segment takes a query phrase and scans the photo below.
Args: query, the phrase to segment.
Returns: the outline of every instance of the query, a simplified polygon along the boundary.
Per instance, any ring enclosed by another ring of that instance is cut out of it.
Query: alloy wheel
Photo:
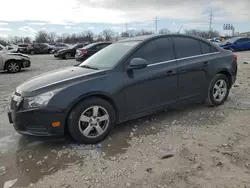
[[[70,59],[71,57],[72,56],[68,53],[64,55],[66,56],[65,57],[66,59]]]
[[[226,81],[221,79],[219,80],[218,80],[215,84],[213,88],[213,94],[214,100],[218,101],[216,102],[221,102],[223,99],[224,101],[224,99],[227,94],[228,87]]]
[[[14,72],[14,73],[19,71],[20,67],[16,62],[12,62],[8,64],[8,69],[10,72]]]
[[[85,110],[81,115],[78,122],[79,129],[82,134],[86,137],[91,138],[95,138],[101,135],[105,132],[108,127],[110,119],[109,115],[106,109],[100,106],[91,106],[91,107]]]

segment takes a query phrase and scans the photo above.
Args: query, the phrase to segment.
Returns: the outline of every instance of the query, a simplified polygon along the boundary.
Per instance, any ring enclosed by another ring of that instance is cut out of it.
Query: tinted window
[[[201,47],[198,40],[192,38],[184,37],[173,37],[174,44],[175,46],[175,50],[178,58],[183,58],[191,56],[201,55],[202,54]]]
[[[120,59],[124,57],[132,48],[138,44],[138,42],[136,41],[132,41],[130,42],[120,42],[112,44],[108,46],[102,50],[98,51],[97,53],[86,60],[81,64],[79,65],[80,67],[86,65],[93,67],[95,67],[101,69],[111,68],[117,64]]]
[[[236,41],[240,43],[241,42],[249,42],[250,40],[250,38],[242,38]]]
[[[100,50],[104,48],[110,44],[99,44],[101,45],[97,45],[96,47],[99,51]]]
[[[22,47],[27,47],[29,45],[25,44],[20,44],[17,46]]]
[[[175,57],[173,45],[170,37],[168,38],[163,38],[155,39],[145,44],[136,51],[134,55],[133,53],[133,58],[141,58],[145,59],[148,63],[149,64],[157,63],[175,59]]]
[[[205,54],[215,52],[217,51],[213,46],[201,41],[200,40],[201,50],[202,48],[202,53]]]

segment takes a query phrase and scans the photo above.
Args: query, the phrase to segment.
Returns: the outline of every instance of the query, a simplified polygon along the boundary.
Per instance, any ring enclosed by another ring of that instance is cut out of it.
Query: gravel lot
[[[250,130],[249,126],[250,118],[249,114],[250,110],[250,52],[238,53],[239,71],[237,81],[231,92],[230,96],[225,105],[215,108],[211,108],[201,104],[192,105],[178,109],[170,110],[119,125],[117,125],[111,136],[98,145],[92,146],[77,145],[69,139],[47,138],[27,137],[17,134],[7,120],[6,114],[11,94],[17,85],[30,78],[44,72],[58,68],[76,64],[76,60],[56,60],[53,56],[47,55],[32,56],[32,67],[17,74],[0,73],[0,116],[1,120],[0,127],[0,188],[6,181],[18,179],[13,187],[59,188],[64,187],[71,188],[108,188],[113,187],[174,188],[237,188],[250,188]]]

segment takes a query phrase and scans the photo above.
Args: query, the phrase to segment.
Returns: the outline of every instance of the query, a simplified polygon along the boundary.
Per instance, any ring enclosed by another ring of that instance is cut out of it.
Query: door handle
[[[208,66],[210,64],[208,62],[204,62],[204,66]]]
[[[175,73],[177,72],[171,70],[165,73],[167,74],[164,75],[169,76],[177,74]]]

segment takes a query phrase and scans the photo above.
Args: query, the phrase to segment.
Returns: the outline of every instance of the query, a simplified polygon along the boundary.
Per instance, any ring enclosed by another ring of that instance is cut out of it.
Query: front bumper
[[[64,54],[56,52],[54,54],[55,59],[56,58],[62,58]]]
[[[31,64],[30,60],[24,60],[22,64],[24,69],[25,68],[32,66],[31,65]]]
[[[60,110],[54,109],[50,109],[46,107],[46,109],[36,109],[21,111],[15,111],[13,110],[8,112],[8,117],[11,124],[13,123],[13,125],[15,129],[18,133],[27,135],[44,136],[63,136],[64,134],[65,118],[64,112],[63,114]],[[60,122],[60,126],[54,127],[52,125],[53,122]]]

